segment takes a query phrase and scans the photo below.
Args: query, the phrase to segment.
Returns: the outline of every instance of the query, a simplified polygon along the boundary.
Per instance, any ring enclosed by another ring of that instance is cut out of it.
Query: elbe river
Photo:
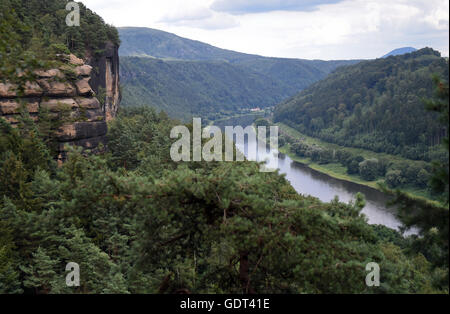
[[[384,225],[393,229],[399,230],[401,223],[395,216],[395,208],[386,206],[389,199],[387,195],[375,189],[347,181],[336,179],[312,169],[305,165],[294,161],[288,156],[278,152],[277,150],[268,147],[266,151],[262,150],[258,150],[257,155],[257,161],[265,161],[269,168],[278,168],[281,174],[285,174],[286,178],[298,193],[313,196],[324,202],[329,202],[337,196],[341,202],[347,203],[355,199],[355,195],[359,192],[365,195],[366,205],[361,212],[367,216],[369,224],[379,224]],[[220,121],[220,123],[214,123],[219,127],[240,125],[244,128],[252,122],[232,118],[232,119]],[[248,147],[253,147],[254,143],[252,137],[245,136],[245,140],[244,145],[237,143],[237,148],[248,158]],[[405,235],[413,234],[417,233],[417,230],[412,229],[405,232]],[[244,124],[235,124],[238,122],[244,122]],[[278,163],[275,159],[278,154]]]

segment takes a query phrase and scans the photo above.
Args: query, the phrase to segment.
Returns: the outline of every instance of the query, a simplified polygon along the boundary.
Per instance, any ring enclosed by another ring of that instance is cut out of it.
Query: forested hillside
[[[222,62],[206,61],[165,61],[158,59],[130,57],[121,57],[121,80],[123,88],[122,106],[139,105],[149,105],[157,109],[163,110],[173,117],[187,119],[194,115],[212,119],[225,112],[233,113],[243,108],[273,106],[293,93],[293,88],[263,74]]]
[[[121,41],[120,54],[123,60],[124,106],[132,103],[142,105],[149,104],[157,108],[166,110],[171,114],[175,112],[177,117],[193,114],[203,115],[223,109],[240,108],[249,106],[258,107],[272,106],[323,78],[339,66],[353,64],[358,61],[330,61],[272,58],[241,53],[214,47],[204,43],[187,39],[165,32],[153,29],[128,27],[119,29]],[[185,91],[194,94],[184,99],[180,99],[181,85]],[[137,69],[142,67],[138,74],[131,78],[127,69]],[[155,82],[155,75],[163,80],[159,83]],[[161,93],[154,92],[161,87],[166,91]],[[123,58],[127,56],[142,57],[144,59],[132,58]],[[155,61],[155,59],[161,59],[165,62]]]
[[[119,44],[119,37],[116,29],[104,23],[103,19],[80,3],[80,27],[67,27],[65,20],[68,13],[66,6],[68,1],[62,0],[1,0],[0,5],[1,40],[5,51],[1,51],[0,64],[0,74],[6,75],[7,69],[6,65],[9,59],[22,58],[22,54],[28,54],[28,59],[34,56],[39,60],[54,59],[56,51],[60,53],[70,51],[80,57],[84,57],[88,54],[100,54],[107,41]]]
[[[362,148],[378,152],[400,155],[407,158],[428,161],[445,157],[439,144],[448,132],[448,128],[439,124],[437,114],[426,110],[423,99],[430,98],[433,94],[432,74],[435,74],[447,81],[449,76],[448,59],[441,58],[439,53],[429,48],[426,48],[409,54],[370,61],[364,61],[359,64],[340,68],[324,80],[317,83],[277,106],[274,115],[275,121],[284,122],[303,133],[344,146]]]
[[[215,47],[208,44],[180,37],[173,34],[158,30],[147,28],[124,27],[118,29],[122,43],[120,49],[120,56],[137,56],[176,60],[205,61],[218,61],[227,62],[237,66],[241,66],[272,77],[291,87],[292,91],[296,92],[323,78],[339,66],[353,64],[359,62],[355,60],[327,61],[264,57],[262,56],[242,53]]]

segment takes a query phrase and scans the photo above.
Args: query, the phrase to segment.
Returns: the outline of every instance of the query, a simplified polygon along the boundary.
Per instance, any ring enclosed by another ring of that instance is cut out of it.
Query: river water
[[[366,201],[366,205],[361,212],[367,216],[369,224],[379,224],[384,225],[393,229],[399,230],[401,223],[395,216],[395,209],[386,205],[389,200],[387,195],[375,189],[343,180],[336,179],[312,169],[305,165],[294,161],[288,156],[278,152],[277,150],[268,147],[266,151],[257,150],[257,161],[266,161],[268,168],[278,168],[280,173],[285,174],[287,179],[298,193],[305,195],[310,195],[316,197],[324,202],[328,202],[332,200],[337,196],[341,202],[347,203],[355,199],[355,195],[359,192],[365,195]],[[244,127],[252,123],[248,121],[236,121],[236,119],[230,119],[220,123],[216,123],[219,127],[240,125]],[[250,137],[250,142],[246,135],[244,145],[236,144],[237,148],[248,157],[248,147],[255,145]],[[407,235],[417,233],[417,230],[410,230],[404,233]],[[231,124],[229,123],[243,122],[246,124]]]

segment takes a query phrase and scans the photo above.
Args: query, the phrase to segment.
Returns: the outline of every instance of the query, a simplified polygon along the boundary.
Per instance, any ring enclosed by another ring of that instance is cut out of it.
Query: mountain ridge
[[[159,74],[165,68],[170,68],[182,77],[188,72],[194,71],[197,75],[190,75],[192,84],[183,84],[184,88],[196,92],[209,101],[204,102],[198,99],[190,106],[198,108],[203,107],[200,112],[185,107],[190,105],[181,97],[173,98],[170,92],[161,98],[157,91],[149,92],[156,83],[151,76],[139,70],[140,80],[129,81],[130,76],[126,75],[121,79],[124,86],[124,104],[135,103],[141,105],[146,104],[152,99],[160,99],[159,103],[165,103],[164,107],[155,107],[166,110],[176,107],[183,110],[179,112],[183,117],[188,112],[195,114],[220,111],[222,105],[228,108],[239,108],[248,106],[247,100],[262,99],[255,106],[262,107],[271,106],[293,95],[323,78],[340,66],[355,64],[360,60],[325,61],[266,57],[242,53],[215,47],[211,45],[155,29],[127,27],[118,29],[121,40],[120,54],[122,59],[133,57],[133,59],[127,59],[127,66],[131,66],[130,62],[145,63],[147,69],[151,69]],[[217,73],[218,63],[222,63],[221,68],[229,74],[234,73],[242,73],[242,78],[252,78],[262,83],[260,86],[236,77],[235,75],[211,76],[209,72]],[[207,77],[220,89],[211,90],[207,88]],[[176,84],[180,83],[167,72],[164,78]],[[167,64],[152,62],[148,60],[161,60]],[[138,81],[147,81],[150,85],[145,86]],[[243,82],[239,87],[235,87],[237,81]],[[258,92],[266,96],[262,98],[258,97]],[[148,59],[142,62],[135,58]],[[181,72],[175,65],[184,68]],[[240,90],[242,94],[236,94],[236,90]],[[220,103],[225,99],[226,103]],[[235,80],[225,81],[232,78]]]

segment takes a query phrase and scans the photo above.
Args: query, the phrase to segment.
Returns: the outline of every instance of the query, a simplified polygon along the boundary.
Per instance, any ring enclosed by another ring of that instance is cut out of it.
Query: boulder
[[[79,66],[75,68],[75,72],[77,76],[81,76],[85,77],[90,76],[92,71],[92,67],[88,65],[82,65],[84,66]]]
[[[83,78],[75,83],[77,89],[78,95],[93,95],[93,91],[90,86],[89,83],[90,78]]]
[[[75,99],[80,108],[91,109],[99,109],[101,108],[100,103],[96,97],[88,97],[90,98],[84,97],[77,97]]]
[[[71,97],[72,96],[76,96],[76,91],[75,87],[71,84],[67,82],[60,82],[49,79],[41,79],[37,81],[44,91],[45,96],[67,96]]]
[[[69,57],[69,61],[71,64],[78,65],[84,65],[84,61],[81,59],[72,54],[70,54]]]
[[[44,93],[43,92],[42,88],[35,82],[30,82],[28,81],[24,84],[23,89],[23,95],[21,96],[29,97],[40,96]],[[16,84],[12,84],[8,82],[4,83],[0,83],[0,98],[4,97],[5,98],[17,97],[18,93],[18,87]]]
[[[39,78],[52,78],[56,77],[60,78],[64,78],[64,74],[58,69],[50,69],[50,70],[43,71],[45,70],[38,70],[34,72]]]

